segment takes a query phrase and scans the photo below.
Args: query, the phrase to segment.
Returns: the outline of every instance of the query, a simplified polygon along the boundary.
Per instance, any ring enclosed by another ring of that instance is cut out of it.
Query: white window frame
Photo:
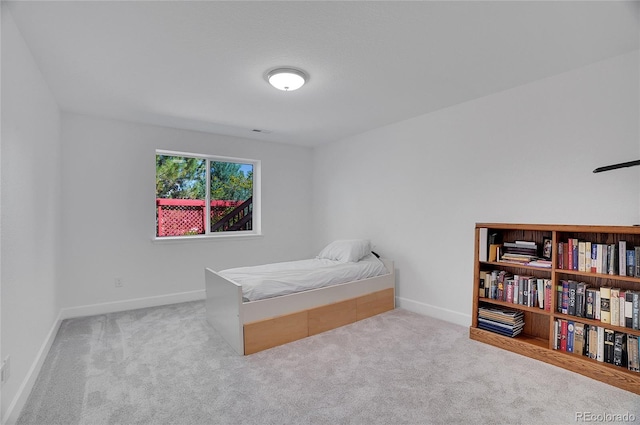
[[[205,220],[205,233],[197,235],[165,236],[157,236],[157,230],[154,223],[154,241],[178,241],[182,242],[186,241],[237,238],[249,238],[262,236],[261,221],[261,161],[252,159],[232,157],[166,150],[156,150],[154,157],[154,170],[156,170],[155,165],[157,155],[178,156],[206,159],[206,195],[205,204],[207,220]],[[211,195],[210,190],[210,162],[227,162],[253,165],[253,193],[252,222],[252,230],[248,231],[240,231],[210,232],[211,223],[210,216]]]

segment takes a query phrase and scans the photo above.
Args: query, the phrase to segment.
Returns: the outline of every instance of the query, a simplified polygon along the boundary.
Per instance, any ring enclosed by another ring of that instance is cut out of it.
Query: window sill
[[[186,243],[197,242],[230,240],[235,240],[258,239],[264,236],[260,233],[246,233],[242,234],[232,234],[210,235],[177,236],[156,237],[152,238],[152,242],[161,244],[168,243]]]

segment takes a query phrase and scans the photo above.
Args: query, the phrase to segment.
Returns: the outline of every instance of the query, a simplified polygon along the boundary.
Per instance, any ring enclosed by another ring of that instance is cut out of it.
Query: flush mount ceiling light
[[[278,68],[271,71],[267,75],[267,81],[274,87],[280,90],[289,91],[297,90],[304,85],[308,78],[304,72],[300,70],[292,68]]]

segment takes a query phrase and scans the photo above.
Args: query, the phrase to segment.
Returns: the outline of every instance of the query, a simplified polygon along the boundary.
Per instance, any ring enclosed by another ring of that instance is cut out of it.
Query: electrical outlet
[[[0,368],[0,383],[4,383],[9,379],[10,375],[10,355],[3,360],[3,361]]]
[[[116,277],[115,280],[115,287],[122,287],[123,285],[123,278],[119,277]]]

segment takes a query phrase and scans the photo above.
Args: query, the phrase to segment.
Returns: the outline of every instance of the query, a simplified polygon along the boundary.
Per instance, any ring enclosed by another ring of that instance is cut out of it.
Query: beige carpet
[[[30,397],[19,419],[18,424],[350,424],[571,424],[583,422],[576,415],[632,415],[640,423],[640,396],[607,385],[546,364],[469,340],[468,329],[399,309],[332,331],[246,357],[237,356],[205,321],[204,301],[180,304],[64,321]]]

